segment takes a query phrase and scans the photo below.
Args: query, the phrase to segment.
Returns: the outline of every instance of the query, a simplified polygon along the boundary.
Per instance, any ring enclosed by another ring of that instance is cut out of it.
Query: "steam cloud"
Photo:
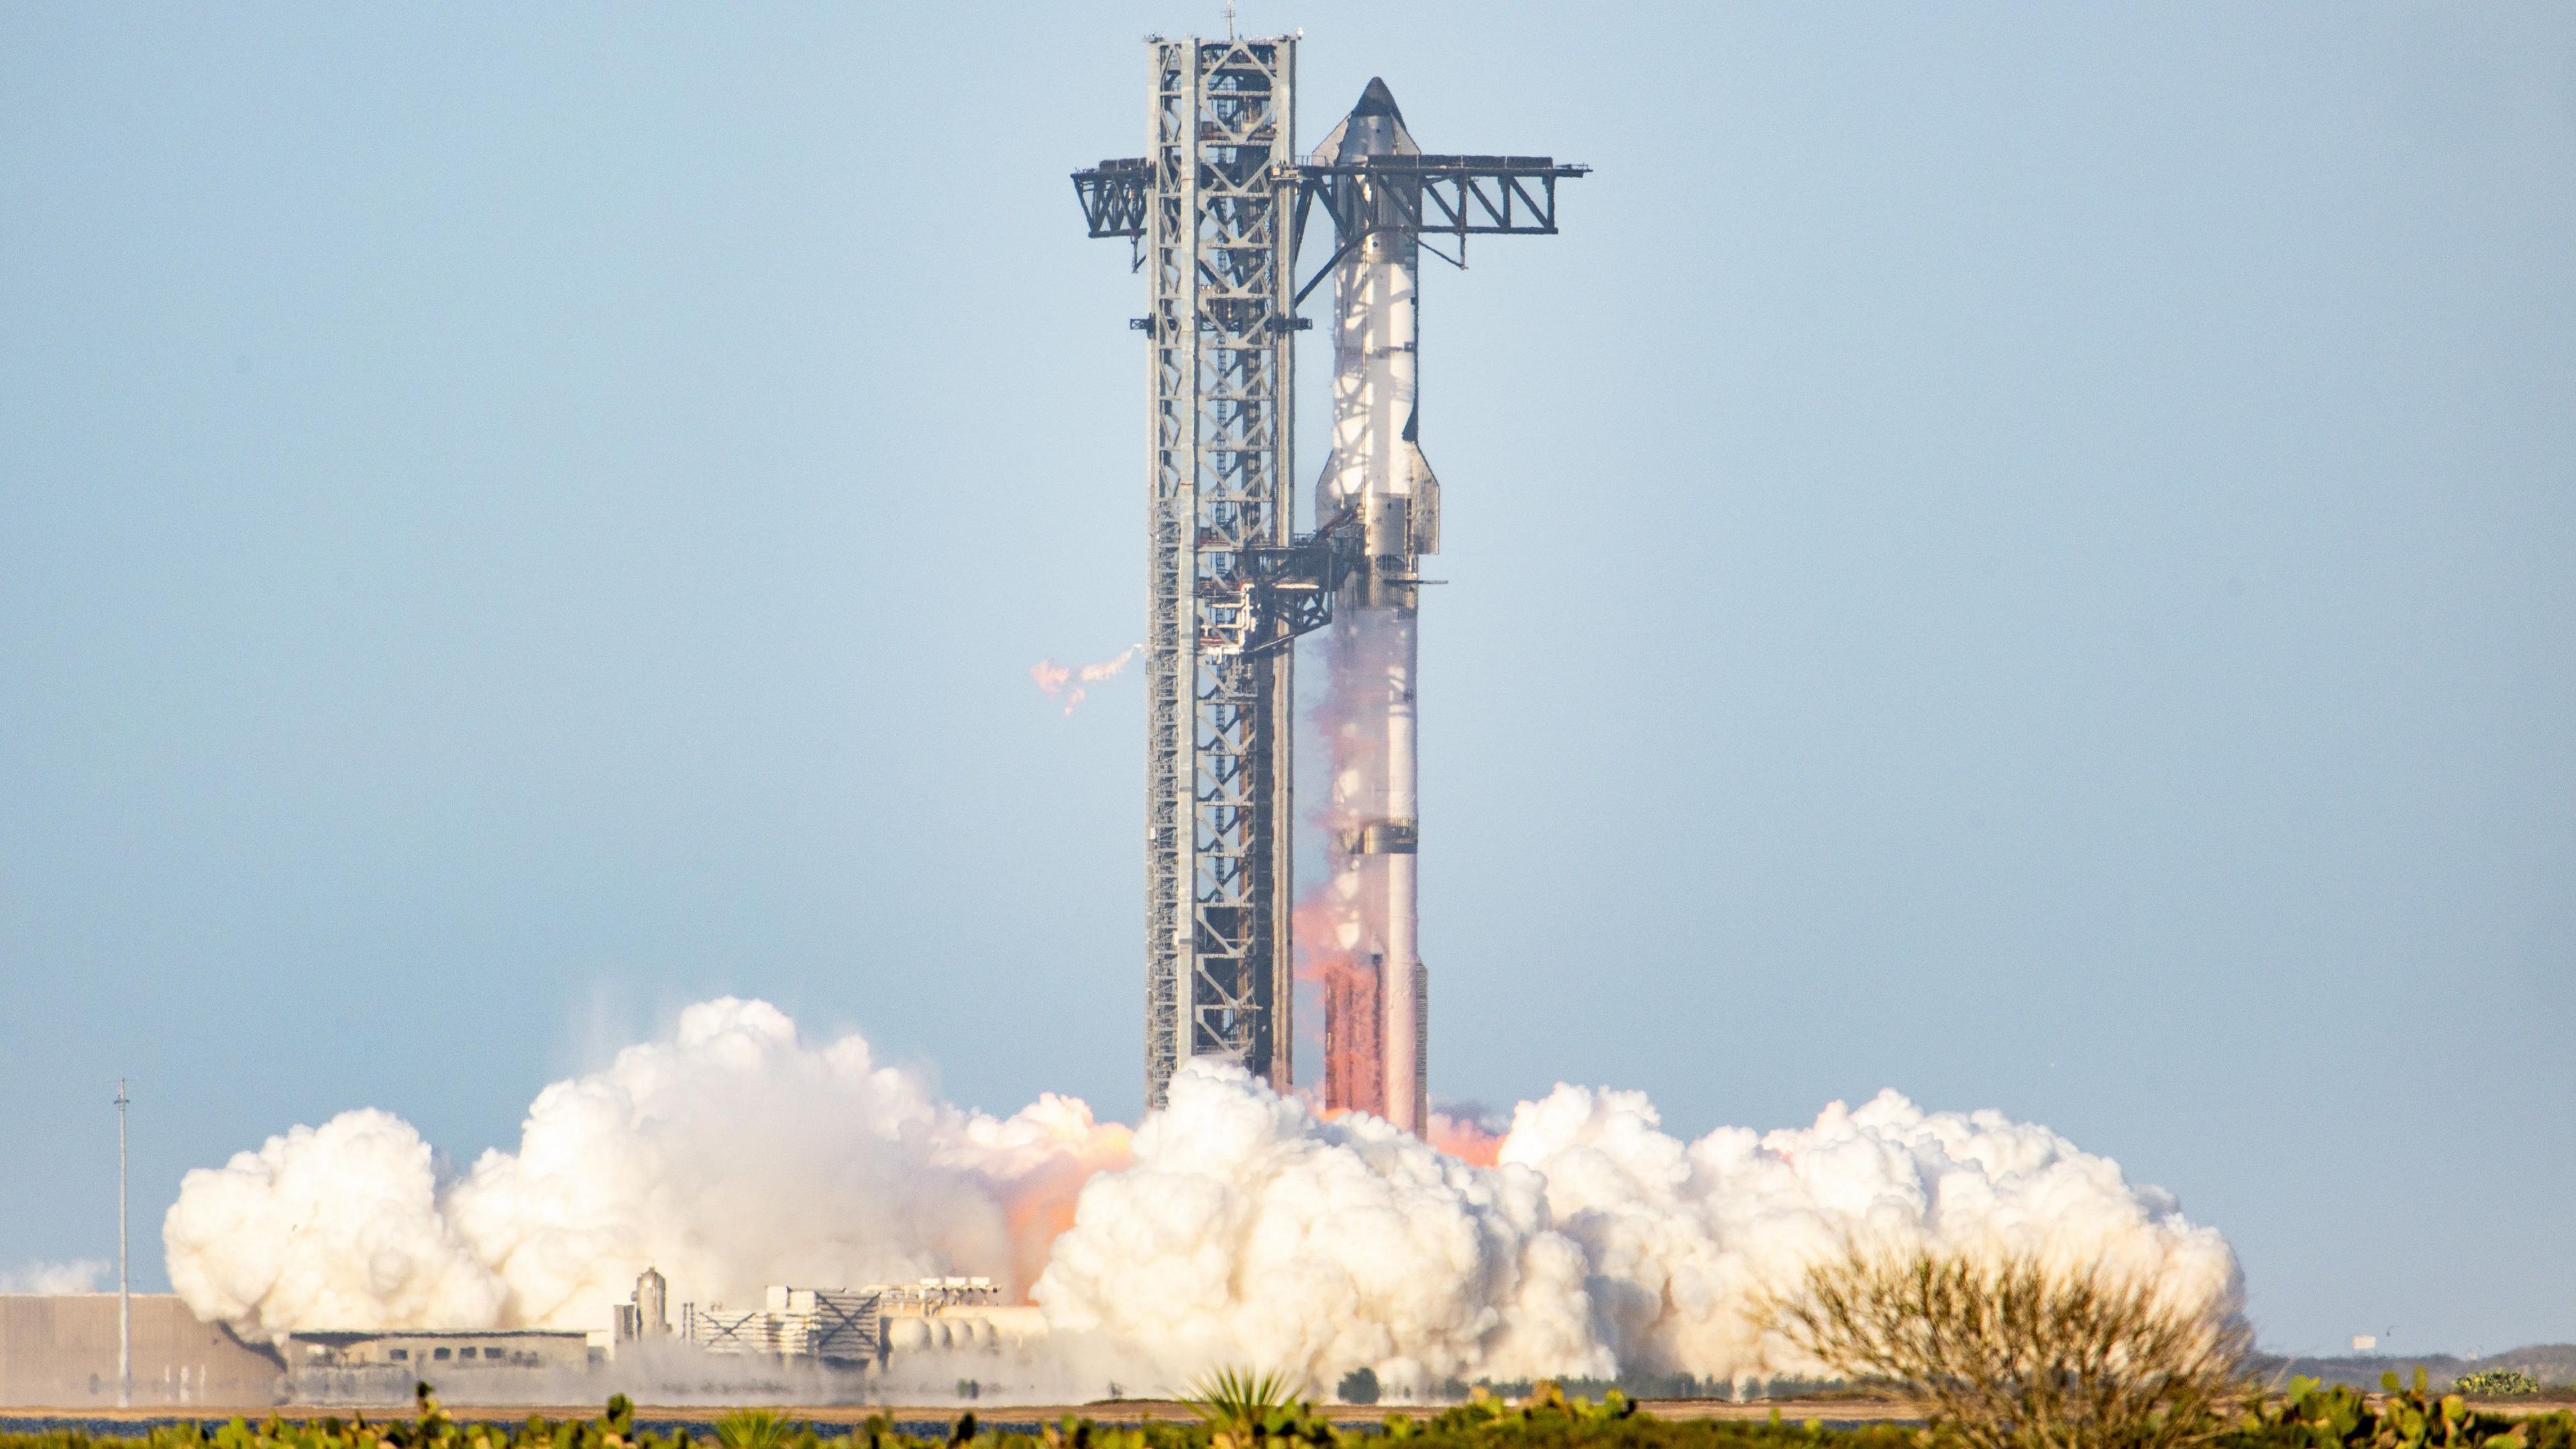
[[[690,1008],[672,1039],[628,1048],[604,1071],[547,1087],[530,1109],[520,1147],[447,1177],[412,1127],[378,1110],[353,1111],[188,1176],[163,1229],[173,1284],[194,1310],[255,1335],[333,1327],[602,1327],[643,1266],[659,1266],[680,1298],[749,1306],[766,1283],[840,1287],[941,1273],[988,1274],[1033,1299],[1055,1329],[1048,1353],[1138,1385],[1183,1383],[1213,1363],[1253,1363],[1325,1382],[1364,1364],[1397,1386],[1461,1378],[1675,1371],[1732,1379],[1800,1369],[1745,1318],[1748,1297],[1851,1242],[2033,1252],[2062,1263],[2105,1261],[2153,1273],[2176,1303],[2234,1313],[2241,1285],[2233,1254],[2215,1231],[2183,1220],[2173,1199],[2048,1131],[1991,1114],[1927,1113],[1891,1091],[1855,1110],[1833,1104],[1808,1128],[1762,1134],[1730,1127],[1689,1143],[1667,1134],[1643,1094],[1566,1086],[1518,1107],[1489,1167],[1459,1159],[1363,1115],[1325,1119],[1232,1069],[1193,1063],[1174,1078],[1169,1107],[1129,1133],[1054,1095],[1005,1120],[956,1109],[852,1036],[814,1047],[768,1004],[727,999]]]
[[[1031,679],[1050,701],[1061,700],[1064,715],[1070,716],[1086,696],[1086,686],[1109,679],[1119,673],[1143,651],[1140,643],[1131,646],[1109,660],[1076,666],[1059,665],[1050,658],[1041,660],[1030,668]]]
[[[95,1259],[76,1259],[60,1262],[32,1261],[10,1269],[0,1269],[0,1293],[54,1295],[98,1292],[112,1268],[107,1261]]]
[[[1084,1178],[1125,1160],[1126,1128],[1095,1123],[1084,1104],[1051,1095],[1003,1121],[938,1102],[911,1073],[876,1065],[866,1041],[852,1035],[818,1048],[803,1044],[787,1016],[763,1002],[724,999],[689,1008],[672,1040],[626,1048],[605,1071],[546,1087],[528,1111],[518,1152],[489,1151],[461,1178],[442,1182],[430,1148],[407,1123],[377,1110],[348,1111],[317,1128],[299,1127],[218,1169],[189,1172],[163,1228],[172,1286],[198,1314],[262,1336],[315,1328],[456,1327],[602,1328],[643,1268],[654,1265],[695,1302],[755,1306],[766,1283],[836,1286],[966,1271],[1022,1286],[1036,1273]]]

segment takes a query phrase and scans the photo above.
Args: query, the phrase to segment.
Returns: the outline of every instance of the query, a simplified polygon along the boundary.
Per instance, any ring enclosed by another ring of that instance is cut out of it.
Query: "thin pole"
[[[127,1110],[129,1103],[125,1078],[120,1078],[115,1103],[118,1114],[119,1158],[118,1245],[119,1267],[118,1342],[118,1406],[123,1409],[131,1406],[132,1381],[130,1343],[130,1291],[127,1164]]]

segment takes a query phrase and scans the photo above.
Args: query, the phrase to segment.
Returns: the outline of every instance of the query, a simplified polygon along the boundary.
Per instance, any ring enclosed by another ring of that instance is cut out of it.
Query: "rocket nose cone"
[[[1351,113],[1353,117],[1385,116],[1394,118],[1398,123],[1402,123],[1401,113],[1389,89],[1381,78],[1373,77],[1366,86],[1361,97]]]
[[[1382,79],[1372,78],[1350,114],[1329,133],[1319,150],[1345,164],[1370,156],[1418,154],[1419,148],[1411,137],[1389,88]]]

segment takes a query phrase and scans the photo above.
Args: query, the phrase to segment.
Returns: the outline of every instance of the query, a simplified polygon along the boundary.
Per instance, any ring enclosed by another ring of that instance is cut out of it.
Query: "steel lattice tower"
[[[1294,515],[1291,399],[1294,356],[1288,315],[1294,194],[1294,38],[1149,41],[1153,95],[1143,258],[1149,277],[1149,547],[1147,825],[1147,1083],[1150,1106],[1162,1106],[1167,1082],[1183,1056],[1227,1056],[1283,1089],[1290,1084],[1289,846],[1291,655],[1259,627],[1249,551],[1288,545]]]
[[[1163,1107],[1170,1077],[1187,1056],[1231,1059],[1283,1092],[1293,1087],[1291,900],[1293,648],[1296,637],[1331,622],[1335,593],[1373,568],[1356,506],[1294,535],[1293,374],[1297,303],[1370,236],[1425,234],[1554,234],[1555,180],[1584,173],[1542,157],[1392,155],[1302,159],[1295,149],[1295,37],[1150,39],[1149,156],[1102,162],[1073,176],[1091,236],[1128,238],[1151,286],[1148,314],[1130,324],[1148,335],[1147,1102]],[[1336,231],[1333,258],[1302,288],[1295,283],[1298,238],[1318,201]]]

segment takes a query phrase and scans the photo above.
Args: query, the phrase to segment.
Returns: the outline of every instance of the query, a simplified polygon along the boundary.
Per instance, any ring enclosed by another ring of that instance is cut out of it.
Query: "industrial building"
[[[587,1335],[577,1331],[513,1330],[385,1330],[297,1332],[279,1347],[286,1366],[284,1389],[288,1401],[306,1404],[399,1404],[409,1402],[416,1384],[426,1380],[458,1402],[507,1402],[523,1397],[522,1387],[542,1374],[586,1375],[593,1364]]]
[[[999,1286],[985,1277],[935,1277],[909,1284],[826,1290],[777,1285],[766,1288],[760,1308],[739,1310],[682,1303],[675,1326],[663,1316],[668,1284],[650,1268],[639,1279],[634,1301],[616,1310],[618,1346],[670,1338],[711,1354],[801,1360],[837,1367],[884,1367],[896,1354],[937,1350],[998,1350],[1045,1334],[1044,1319],[1035,1309],[1003,1305]]]
[[[1044,1336],[1047,1325],[1034,1308],[1004,1305],[999,1285],[983,1277],[943,1277],[840,1291],[771,1286],[759,1308],[739,1311],[682,1303],[676,1325],[667,1314],[667,1282],[650,1269],[639,1280],[634,1302],[615,1306],[614,1328],[600,1347],[585,1332],[529,1329],[299,1331],[274,1344],[245,1342],[226,1325],[201,1322],[175,1294],[132,1295],[133,1406],[252,1410],[279,1404],[397,1405],[410,1402],[415,1384],[428,1380],[453,1402],[509,1403],[594,1394],[593,1375],[630,1347],[656,1340],[701,1353],[869,1372],[911,1352],[996,1352]],[[118,1294],[0,1295],[0,1407],[101,1409],[118,1405]]]
[[[1416,665],[1422,558],[1438,551],[1441,491],[1419,443],[1418,263],[1425,252],[1462,267],[1470,236],[1555,234],[1557,182],[1587,173],[1547,157],[1423,153],[1381,80],[1311,153],[1297,146],[1296,37],[1148,39],[1149,154],[1102,162],[1073,175],[1090,236],[1125,238],[1149,285],[1148,314],[1131,322],[1148,348],[1146,1089],[1155,1108],[1182,1059],[1209,1055],[1238,1063],[1283,1092],[1293,1087],[1293,645],[1302,634],[1329,629],[1327,878],[1306,904],[1318,939],[1306,943],[1323,985],[1326,1101],[1420,1132],[1426,1118],[1428,979],[1417,941]],[[1332,453],[1321,469],[1311,530],[1300,534],[1293,445],[1295,336],[1311,325],[1297,308],[1327,277],[1333,281]],[[1330,254],[1300,282],[1301,245],[1314,213],[1329,220]]]
[[[118,1403],[118,1294],[0,1295],[0,1406],[98,1409]],[[244,1342],[225,1325],[202,1323],[175,1294],[131,1295],[132,1404],[143,1407],[260,1406],[277,1402],[284,1391],[285,1360],[269,1345]]]
[[[427,1378],[462,1397],[516,1398],[512,1390],[547,1372],[588,1373],[592,1358],[585,1333],[522,1330],[301,1332],[277,1344],[244,1341],[225,1324],[203,1322],[174,1294],[136,1294],[131,1297],[132,1406],[146,1408],[254,1409],[285,1403],[402,1404],[410,1401],[415,1383]],[[118,1404],[118,1295],[0,1295],[0,1406],[104,1409]]]
[[[994,1351],[1044,1338],[1049,1331],[1042,1312],[1034,1307],[1004,1305],[999,1288],[984,1277],[944,1277],[880,1289],[879,1332],[887,1355],[941,1349],[977,1349]]]

